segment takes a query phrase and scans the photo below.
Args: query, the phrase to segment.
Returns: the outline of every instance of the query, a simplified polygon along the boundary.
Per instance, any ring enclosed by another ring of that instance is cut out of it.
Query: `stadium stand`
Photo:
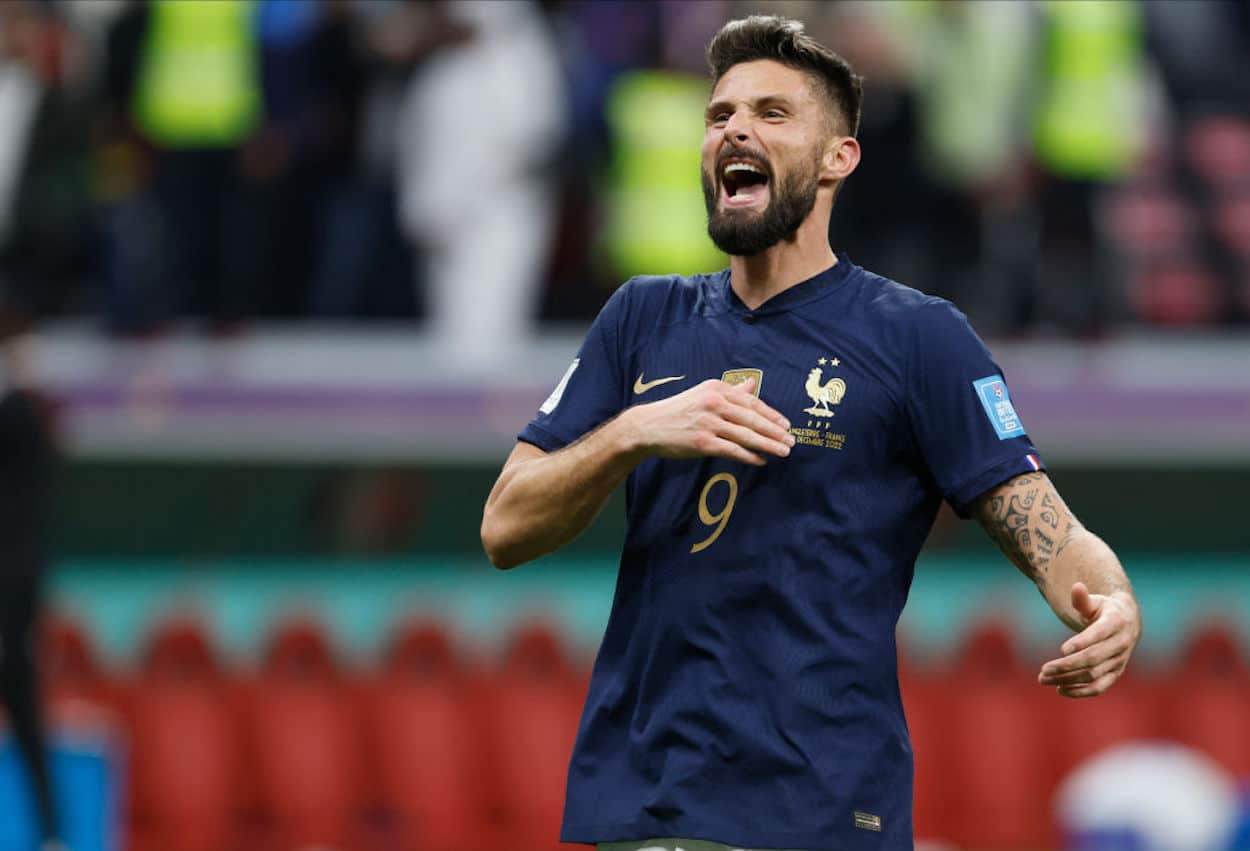
[[[159,622],[147,639],[135,672],[100,664],[87,628],[59,615],[45,626],[43,652],[49,660],[47,694],[54,705],[94,707],[60,715],[66,724],[105,717],[111,705],[121,706],[127,737],[127,851],[281,851],[318,845],[374,851],[463,851],[505,847],[522,851],[555,851],[569,753],[587,684],[585,662],[562,630],[549,621],[523,621],[497,649],[483,648],[445,622],[419,616],[400,621],[375,659],[343,664],[325,626],[306,616],[275,621],[258,671],[223,662],[215,640],[201,622],[181,615]],[[1250,778],[1250,676],[1238,630],[1220,622],[1198,624],[1168,664],[1141,664],[1109,696],[1075,702],[1037,691],[1035,659],[1022,654],[1019,629],[1000,622],[977,622],[966,631],[953,657],[918,656],[903,635],[901,681],[916,762],[915,822],[917,838],[969,849],[1055,848],[1061,839],[1053,806],[1062,781],[1095,757],[1132,742],[1177,742],[1207,756],[1234,777]]]

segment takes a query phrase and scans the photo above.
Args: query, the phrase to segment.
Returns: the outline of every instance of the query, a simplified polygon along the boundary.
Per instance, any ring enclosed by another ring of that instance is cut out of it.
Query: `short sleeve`
[[[912,341],[908,370],[907,411],[921,456],[943,494],[961,517],[969,517],[974,501],[990,489],[1019,474],[1045,469],[1014,408],[1004,374],[963,314],[946,301],[934,300],[919,311],[919,319]]]
[[[584,339],[577,355],[531,422],[518,434],[518,439],[532,444],[548,452],[555,451],[573,442],[622,411],[624,399],[620,339],[627,309],[629,283],[616,291],[598,315]]]

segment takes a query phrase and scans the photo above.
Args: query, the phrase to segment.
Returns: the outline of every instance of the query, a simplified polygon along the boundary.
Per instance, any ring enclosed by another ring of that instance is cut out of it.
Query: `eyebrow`
[[[747,102],[756,113],[770,106],[781,106],[791,111],[795,108],[793,103],[788,97],[778,94],[767,94]],[[723,111],[732,111],[734,105],[732,101],[721,99],[708,104],[705,110],[705,118],[709,119]]]

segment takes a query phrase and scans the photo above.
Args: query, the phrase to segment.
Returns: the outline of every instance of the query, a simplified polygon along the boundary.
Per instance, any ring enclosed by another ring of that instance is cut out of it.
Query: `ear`
[[[840,181],[849,176],[855,169],[860,161],[861,151],[858,141],[854,137],[846,136],[835,136],[830,141],[822,158],[820,179],[825,180]]]

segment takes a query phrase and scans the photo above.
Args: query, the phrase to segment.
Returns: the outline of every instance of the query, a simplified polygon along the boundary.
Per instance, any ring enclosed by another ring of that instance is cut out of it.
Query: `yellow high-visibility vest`
[[[1045,91],[1036,118],[1035,137],[1038,160],[1054,172],[1070,178],[1114,179],[1129,170],[1143,140],[1142,40],[1140,12],[1136,4],[1111,0],[1083,0],[1079,2],[1051,2],[1044,4],[1048,32],[1043,57],[1046,67]]]
[[[701,147],[704,133],[703,114],[708,95],[707,81],[700,77],[672,71],[639,71],[622,74],[613,85],[607,105],[607,118],[613,134],[614,151],[606,226],[606,249],[616,275],[623,279],[638,274],[690,274],[724,268],[728,261],[707,236],[707,221],[700,180]]]
[[[159,0],[151,5],[149,27],[141,58],[136,90],[132,103],[133,117],[139,129],[154,142],[167,147],[226,147],[239,143],[257,124],[261,111],[254,4],[248,0]]]

